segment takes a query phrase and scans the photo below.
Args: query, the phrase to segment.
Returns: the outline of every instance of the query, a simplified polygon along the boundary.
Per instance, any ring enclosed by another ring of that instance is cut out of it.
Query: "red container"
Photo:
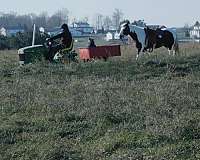
[[[79,55],[81,60],[89,60],[93,58],[102,58],[107,59],[109,57],[117,56],[121,56],[121,54],[120,45],[111,45],[109,46],[100,46],[88,48],[79,48]]]

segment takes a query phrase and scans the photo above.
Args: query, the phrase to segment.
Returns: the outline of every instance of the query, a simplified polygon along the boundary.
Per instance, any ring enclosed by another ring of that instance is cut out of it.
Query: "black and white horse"
[[[136,46],[138,50],[138,51],[136,59],[138,59],[140,53],[144,51],[144,50],[147,45],[145,44],[146,38],[146,34],[144,28],[136,26],[137,25],[131,25],[130,22],[126,22],[121,25],[120,34],[120,39],[123,39],[124,36],[128,36],[128,35],[136,42]]]
[[[178,44],[177,40],[176,31],[173,29],[169,29],[167,28],[154,30],[137,26],[130,24],[130,22],[126,22],[121,25],[120,35],[120,39],[123,39],[124,36],[128,36],[128,35],[136,42],[136,46],[138,50],[136,61],[138,58],[140,53],[147,51],[147,49],[150,49],[152,52],[154,48],[159,48],[163,46],[167,48],[168,48],[169,54],[170,54],[172,50],[174,54],[178,51]]]
[[[147,48],[152,48],[152,51],[155,48],[159,48],[163,46],[167,48],[169,52],[170,55],[172,50],[173,52],[173,56],[177,51],[178,53],[178,42],[176,32],[176,30],[172,28],[157,28],[156,30],[150,29],[147,26],[146,31],[146,33],[148,37],[147,36],[148,41],[148,45]]]

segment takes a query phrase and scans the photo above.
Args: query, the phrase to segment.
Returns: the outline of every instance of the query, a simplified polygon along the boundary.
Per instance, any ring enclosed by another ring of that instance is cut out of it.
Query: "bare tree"
[[[103,23],[103,15],[98,13],[98,14],[95,15],[95,24],[96,30],[102,29]]]
[[[35,25],[36,23],[36,26],[41,27],[46,27],[47,26],[48,16],[47,12],[44,12],[39,15],[40,16],[35,17],[34,22]]]
[[[46,27],[51,28],[61,26],[62,23],[68,23],[69,21],[69,11],[66,9],[64,8],[54,13],[50,18],[46,12],[42,12],[41,14],[37,15],[33,13],[32,13],[25,15],[17,15],[17,13],[1,13],[0,18],[0,26],[3,27],[7,28],[12,27],[22,27],[26,29],[24,30],[31,30],[34,23],[38,27]]]
[[[88,17],[84,17],[83,19],[82,17],[82,21],[86,23],[90,20],[89,19]]]
[[[119,9],[115,9],[113,13],[112,18],[113,25],[117,31],[119,28],[120,22],[123,18],[123,12]]]
[[[109,16],[105,16],[103,20],[103,25],[105,29],[105,30],[109,30],[112,24],[112,20]]]
[[[68,9],[64,8],[62,9],[57,11],[54,15],[56,18],[57,16],[57,18],[60,22],[59,21],[60,25],[63,23],[67,23],[68,25],[69,19],[69,13]]]
[[[190,37],[190,27],[188,23],[185,23],[184,28],[185,37]]]
[[[69,15],[69,11],[67,9],[63,9],[58,11],[50,17],[49,16],[47,24],[48,28],[51,28],[61,26],[61,24],[66,23],[68,24],[69,20],[69,16],[67,15]]]

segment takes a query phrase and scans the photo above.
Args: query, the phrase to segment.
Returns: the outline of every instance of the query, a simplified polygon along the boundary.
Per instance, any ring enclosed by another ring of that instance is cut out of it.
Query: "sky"
[[[49,13],[50,15],[63,8],[67,8],[69,10],[71,18],[81,19],[88,16],[90,22],[94,19],[94,15],[99,13],[103,15],[111,16],[115,8],[120,9],[124,14],[124,18],[132,21],[142,19],[148,24],[157,24],[164,25],[172,27],[180,27],[186,24],[193,25],[197,20],[200,21],[200,14],[199,10],[200,4],[200,0],[0,0],[0,12],[3,12],[7,13],[12,12],[16,12],[19,14],[23,14],[34,13],[39,14],[44,11]]]

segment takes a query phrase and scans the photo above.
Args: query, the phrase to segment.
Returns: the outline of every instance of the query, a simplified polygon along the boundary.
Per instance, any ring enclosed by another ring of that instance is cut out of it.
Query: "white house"
[[[6,30],[3,26],[1,29],[0,27],[0,35],[5,36],[6,36]]]
[[[113,33],[109,32],[106,34],[105,40],[107,41],[112,40],[113,40]]]
[[[114,30],[112,31],[108,31],[105,38],[106,41],[115,40],[121,39],[120,38],[120,36],[118,32]]]
[[[200,23],[197,21],[193,27],[191,28],[190,35],[191,38],[200,38]]]

